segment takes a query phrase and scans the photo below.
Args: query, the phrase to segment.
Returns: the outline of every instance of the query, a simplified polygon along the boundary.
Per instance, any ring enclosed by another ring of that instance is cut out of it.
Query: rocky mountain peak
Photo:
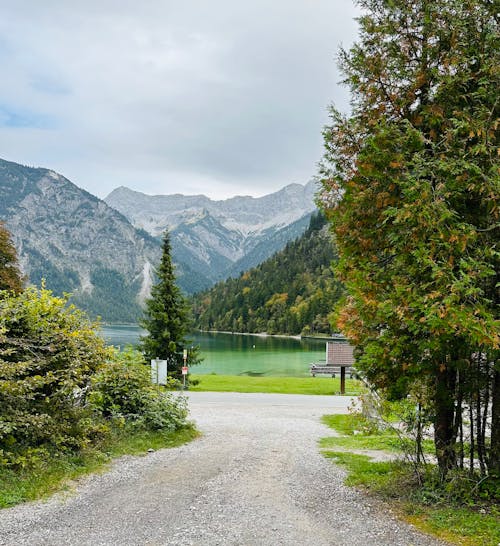
[[[125,216],[133,225],[146,231],[157,238],[167,229],[171,232],[173,250],[179,260],[190,265],[196,271],[202,271],[214,282],[232,274],[240,261],[246,265],[255,265],[295,237],[301,234],[307,223],[300,220],[306,218],[315,210],[314,196],[316,188],[314,181],[304,185],[291,184],[276,192],[261,197],[237,196],[223,200],[213,200],[205,196],[163,195],[151,196],[122,187],[116,189],[105,198],[106,202]]]
[[[304,186],[297,184],[291,184],[278,191],[262,197],[237,196],[224,200],[213,200],[203,195],[187,196],[177,194],[151,196],[122,187],[112,191],[105,199],[108,204],[123,214],[137,227],[144,229],[154,236],[158,236],[166,229],[174,230],[180,225],[188,222],[205,211],[214,218],[223,226],[232,231],[238,231],[245,236],[249,234],[255,235],[273,227],[282,227],[290,224],[315,210],[314,197],[316,187],[314,182],[310,182]]]

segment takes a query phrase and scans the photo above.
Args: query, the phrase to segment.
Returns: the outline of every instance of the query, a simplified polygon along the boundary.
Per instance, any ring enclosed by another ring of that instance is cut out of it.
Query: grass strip
[[[356,454],[347,452],[323,451],[325,457],[333,459],[335,463],[337,463],[349,469],[350,472],[346,480],[346,485],[361,485],[365,486],[370,485],[375,489],[382,490],[381,486],[385,485],[387,475],[391,468],[396,463],[390,462],[372,462],[368,455]]]
[[[402,439],[394,430],[388,429],[381,431],[374,428],[373,424],[358,414],[348,414],[344,415],[329,415],[323,416],[322,421],[330,427],[343,434],[343,436],[329,437],[321,439],[319,444],[321,448],[336,448],[362,450],[378,450],[393,453],[401,453],[403,450]],[[430,440],[423,440],[423,445],[424,453],[431,454],[434,452],[434,443]]]
[[[93,449],[77,454],[65,454],[52,457],[48,460],[41,460],[29,467],[16,472],[0,467],[0,508],[6,508],[22,502],[36,500],[47,497],[57,492],[70,491],[74,486],[73,481],[82,476],[96,472],[101,472],[107,469],[112,459],[124,455],[145,455],[150,448],[155,450],[179,446],[196,438],[199,434],[194,427],[187,427],[180,430],[168,433],[162,432],[149,432],[141,431],[133,433],[122,431],[118,431],[98,449]]]
[[[397,436],[386,434],[388,435],[374,436],[366,436],[332,437],[320,439],[320,448],[336,448],[362,450],[378,450],[396,453],[401,452],[401,444],[400,440]]]
[[[324,416],[323,422],[345,436],[324,438],[320,442],[320,446],[328,449],[322,452],[326,456],[347,469],[346,485],[360,487],[392,505],[402,518],[421,530],[434,535],[453,544],[464,546],[495,546],[500,544],[500,508],[491,502],[479,503],[464,493],[460,502],[452,502],[443,495],[443,491],[423,490],[417,485],[412,472],[408,465],[400,461],[379,462],[371,460],[369,456],[348,452],[343,449],[365,449],[395,452],[398,445],[392,443],[399,440],[396,434],[392,435],[386,431],[378,432],[361,416],[356,414]],[[431,451],[431,443],[426,443],[426,450]],[[335,447],[343,450],[336,452]]]
[[[190,391],[234,392],[253,393],[307,394],[312,395],[338,395],[340,391],[340,379],[327,377],[285,377],[263,376],[256,377],[207,374],[208,375],[194,375],[190,377],[198,383],[189,387]],[[351,379],[346,379],[346,395],[358,395],[364,390],[361,382]]]
[[[470,508],[457,506],[449,507],[427,507],[423,510],[413,504],[405,504],[404,511],[406,520],[422,530],[438,536],[442,539],[461,546],[497,546],[500,542],[500,508],[491,507],[489,513],[484,514]]]

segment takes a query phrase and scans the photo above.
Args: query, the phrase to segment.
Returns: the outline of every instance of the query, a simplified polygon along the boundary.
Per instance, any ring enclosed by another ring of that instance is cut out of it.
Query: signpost
[[[186,387],[186,377],[188,373],[187,360],[187,349],[185,349],[183,350],[183,354],[184,366],[182,367],[183,385],[183,389],[187,388]]]

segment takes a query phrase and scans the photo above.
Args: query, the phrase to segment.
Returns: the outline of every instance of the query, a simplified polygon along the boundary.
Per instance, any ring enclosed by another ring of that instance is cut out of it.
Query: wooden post
[[[340,392],[342,395],[345,394],[345,383],[346,367],[344,366],[340,366]]]

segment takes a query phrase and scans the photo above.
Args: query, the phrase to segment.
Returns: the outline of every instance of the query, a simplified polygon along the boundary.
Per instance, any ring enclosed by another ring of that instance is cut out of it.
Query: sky
[[[0,158],[28,165],[45,167],[59,172],[84,189],[102,198],[119,185],[149,194],[204,194],[216,200],[239,195],[263,196],[291,183],[305,184],[315,176],[322,153],[322,127],[327,123],[329,103],[348,111],[348,90],[339,84],[341,78],[335,61],[340,47],[349,48],[357,34],[356,9],[352,0],[141,0],[86,0],[80,3],[63,0],[0,0],[0,63],[2,78],[0,89]]]

